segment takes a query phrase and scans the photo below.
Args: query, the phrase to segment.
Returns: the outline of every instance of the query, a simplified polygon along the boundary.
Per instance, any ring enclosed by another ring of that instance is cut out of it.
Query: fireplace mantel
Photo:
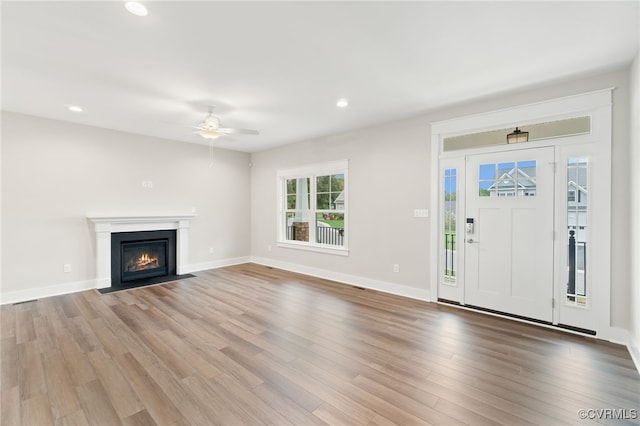
[[[122,216],[88,216],[88,220],[93,223],[96,236],[96,255],[97,289],[111,287],[111,234],[119,232],[152,231],[163,230],[176,230],[176,271],[178,275],[187,273],[186,268],[188,264],[188,230],[190,226],[190,221],[197,215],[193,214],[180,214],[176,215],[150,215]]]

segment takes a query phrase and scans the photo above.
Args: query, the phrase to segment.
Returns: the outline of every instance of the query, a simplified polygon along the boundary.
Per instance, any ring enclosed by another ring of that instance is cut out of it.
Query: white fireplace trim
[[[180,215],[158,215],[136,216],[91,216],[86,218],[93,223],[96,236],[96,264],[97,280],[96,289],[111,287],[111,234],[121,232],[151,231],[164,230],[176,230],[176,273],[180,275],[187,273],[188,263],[188,246],[190,221],[194,218],[196,214],[184,214]]]

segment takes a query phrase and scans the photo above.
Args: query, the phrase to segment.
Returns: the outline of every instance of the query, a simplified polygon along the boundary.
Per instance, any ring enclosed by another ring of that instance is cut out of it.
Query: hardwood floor
[[[102,295],[94,290],[1,307],[1,425],[291,425],[386,425],[459,424],[480,425],[577,424],[582,412],[606,424],[640,424],[640,379],[625,347],[588,338],[449,307],[384,294],[251,264],[198,273],[197,277],[156,286]]]

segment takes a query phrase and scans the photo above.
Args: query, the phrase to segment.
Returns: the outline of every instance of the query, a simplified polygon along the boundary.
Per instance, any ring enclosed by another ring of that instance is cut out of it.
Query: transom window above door
[[[519,126],[518,130],[523,133],[529,133],[526,141],[530,142],[547,139],[578,135],[589,134],[591,130],[591,118],[588,116],[573,118]],[[515,129],[513,127],[503,129],[467,134],[459,136],[448,137],[443,140],[443,152],[454,151],[493,146],[507,145],[507,134],[514,132]]]

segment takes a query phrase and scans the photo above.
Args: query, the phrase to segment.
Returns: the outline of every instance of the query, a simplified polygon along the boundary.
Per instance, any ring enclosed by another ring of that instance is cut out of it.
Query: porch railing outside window
[[[316,226],[316,242],[322,244],[341,246],[343,245],[344,235],[345,233],[344,228],[335,228],[327,226]],[[293,226],[287,226],[286,236],[287,240],[297,240],[296,235],[296,231],[297,227]]]

